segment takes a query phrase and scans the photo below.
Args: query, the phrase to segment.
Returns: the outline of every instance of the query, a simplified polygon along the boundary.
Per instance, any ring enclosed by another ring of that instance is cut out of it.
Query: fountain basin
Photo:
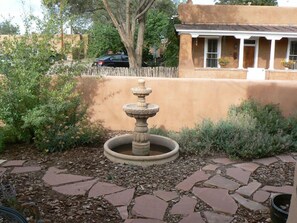
[[[133,103],[129,104],[125,104],[123,107],[123,109],[129,117],[147,117],[147,118],[155,116],[156,114],[159,110],[159,106],[155,104],[147,104],[147,106],[145,109],[140,107],[137,107],[137,104]]]
[[[110,139],[104,144],[104,154],[107,158],[113,162],[146,167],[146,166],[150,166],[156,164],[163,164],[175,160],[179,155],[179,145],[173,140],[169,138],[157,135],[150,135],[149,139],[151,146],[151,154],[148,156],[136,156],[128,154],[126,151],[131,151],[132,147],[133,135],[131,134],[127,134],[125,135],[117,136]]]

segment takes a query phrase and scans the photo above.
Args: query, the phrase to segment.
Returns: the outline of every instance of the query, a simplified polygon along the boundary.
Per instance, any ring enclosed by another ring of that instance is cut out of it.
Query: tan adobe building
[[[265,75],[269,74],[278,75],[282,73],[292,73],[297,67],[297,49],[297,7],[257,6],[217,5],[196,5],[189,3],[185,4],[180,4],[178,8],[179,17],[181,24],[174,25],[180,37],[179,77],[200,77],[207,73],[208,78],[210,74],[218,78],[222,74],[226,74],[230,78],[246,78],[249,72],[259,72]]]

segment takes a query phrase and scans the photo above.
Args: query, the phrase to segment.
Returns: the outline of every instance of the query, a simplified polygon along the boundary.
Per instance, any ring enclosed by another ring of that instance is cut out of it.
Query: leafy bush
[[[10,67],[0,83],[0,103],[5,106],[0,106],[0,118],[4,123],[7,129],[14,130],[4,132],[5,141],[34,142],[37,147],[48,152],[60,151],[82,145],[88,144],[101,137],[103,132],[100,123],[91,124],[87,119],[86,112],[86,107],[80,93],[77,89],[76,69],[71,66],[66,66],[59,64],[52,71],[57,75],[51,76],[45,74],[50,73],[50,65],[48,59],[52,52],[48,44],[47,35],[42,38],[33,35],[10,41],[6,41],[4,47],[5,53],[10,55],[12,67]]]
[[[153,127],[149,129],[149,133],[152,134],[163,136],[167,137],[169,136],[169,132],[165,129],[163,128],[159,128],[155,126],[153,126]]]
[[[216,123],[206,120],[192,129],[183,129],[180,134],[178,141],[185,152],[197,153],[202,154],[216,152],[225,152],[230,156],[235,158],[250,159],[263,157],[286,152],[289,151],[296,151],[297,147],[297,117],[292,117],[287,119],[283,117],[277,105],[267,104],[269,105],[262,105],[254,101],[244,101],[240,106],[232,106],[229,111],[227,118]]]

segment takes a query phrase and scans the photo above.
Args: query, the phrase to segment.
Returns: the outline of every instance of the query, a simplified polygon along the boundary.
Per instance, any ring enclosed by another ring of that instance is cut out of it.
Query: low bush
[[[265,157],[290,151],[297,151],[297,118],[295,117],[286,118],[282,116],[278,106],[270,104],[266,105],[262,105],[254,101],[244,101],[240,106],[231,106],[227,118],[216,123],[207,120],[196,126],[192,129],[183,129],[179,136],[178,141],[183,151],[186,152],[203,154],[217,152],[224,152],[233,158],[250,159]]]

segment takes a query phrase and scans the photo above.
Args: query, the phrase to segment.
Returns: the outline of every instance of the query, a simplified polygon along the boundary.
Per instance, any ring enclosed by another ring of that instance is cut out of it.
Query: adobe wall
[[[195,123],[200,122],[204,119],[209,118],[215,121],[226,117],[229,106],[233,104],[239,104],[242,100],[253,98],[265,103],[279,103],[282,110],[285,115],[293,113],[297,111],[297,86],[296,82],[286,81],[257,81],[218,79],[178,78],[145,78],[146,82],[146,86],[151,87],[153,91],[151,95],[147,97],[147,102],[157,104],[161,107],[159,113],[154,117],[149,120],[149,127],[155,126],[177,131],[184,127],[194,127]],[[105,127],[114,130],[133,130],[134,126],[135,120],[127,116],[122,109],[123,104],[136,102],[136,97],[132,95],[130,88],[137,86],[137,78],[133,77],[110,77],[106,78],[86,77],[81,78],[81,87],[87,100],[90,104],[89,114],[92,120],[102,120]]]
[[[221,24],[229,23],[227,24],[247,24],[254,25],[259,24],[276,25],[297,25],[297,7],[287,7],[265,6],[250,6],[228,5],[200,5],[180,4],[178,8],[179,19],[184,23],[190,24],[194,23]]]

